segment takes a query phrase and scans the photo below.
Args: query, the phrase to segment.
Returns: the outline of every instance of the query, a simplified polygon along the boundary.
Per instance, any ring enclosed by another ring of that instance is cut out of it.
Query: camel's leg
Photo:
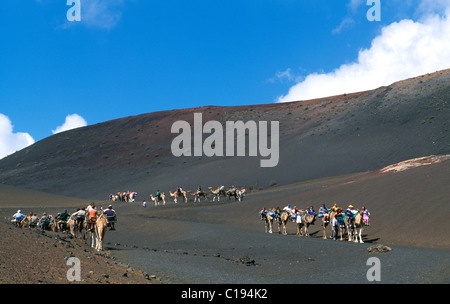
[[[91,248],[95,248],[95,235],[91,230],[90,233],[90,238],[91,244]]]
[[[326,236],[326,226],[327,225],[323,224],[323,239],[324,239],[328,238]]]
[[[98,249],[96,250],[100,251],[103,251],[103,238],[101,234],[99,233],[97,234],[99,234],[97,238],[97,247]]]
[[[353,241],[353,232],[351,227],[349,226],[347,227],[348,235],[348,240],[349,242]]]

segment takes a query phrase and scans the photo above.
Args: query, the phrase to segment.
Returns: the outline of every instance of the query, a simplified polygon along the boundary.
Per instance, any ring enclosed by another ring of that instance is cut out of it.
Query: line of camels
[[[91,247],[98,251],[103,251],[103,241],[107,230],[108,224],[107,220],[101,209],[96,219],[93,223],[93,228],[89,230],[89,224],[87,218],[83,221],[81,225],[78,225],[72,215],[64,225],[58,224],[53,216],[49,215],[47,223],[39,229],[45,230],[49,230],[53,232],[63,231],[68,230],[72,236],[77,239],[81,239],[87,241],[87,236],[89,236],[90,244]],[[34,226],[30,226],[30,219],[27,215],[22,221],[14,224],[21,228],[26,228],[39,227],[39,222]]]
[[[274,220],[278,225],[278,233],[280,234],[287,235],[287,231],[286,226],[289,221],[296,223],[297,227],[296,235],[300,237],[303,236],[309,237],[309,232],[308,230],[310,225],[314,224],[317,219],[318,215],[317,213],[310,215],[306,213],[298,215],[299,219],[292,219],[290,214],[285,211],[280,212],[282,213],[272,216],[268,214],[260,214],[261,219],[265,221],[265,233],[273,233],[273,226]],[[353,221],[349,221],[347,217],[344,216],[343,221],[338,221],[338,234],[341,241],[343,240],[346,232],[348,237],[348,241],[358,243],[363,243],[362,236],[363,228],[365,224],[361,212],[358,212],[354,217]],[[331,230],[331,235],[333,235],[333,228],[330,224],[338,213],[332,210],[329,214],[329,219],[325,220],[325,217],[322,217],[322,223],[323,239],[327,239],[326,229],[329,225]]]
[[[208,187],[209,193],[205,191],[194,191],[176,190],[173,192],[169,190],[169,194],[171,198],[173,198],[175,204],[177,204],[179,200],[184,201],[184,203],[188,203],[188,193],[194,200],[194,202],[199,202],[202,200],[208,201],[208,195],[212,196],[212,202],[220,201],[221,197],[227,198],[230,200],[234,197],[236,201],[241,202],[246,194],[246,190],[243,188],[238,188],[232,187],[227,190],[221,187],[214,189],[212,187]],[[160,204],[165,205],[167,196],[163,191],[157,198],[152,194],[150,194],[150,198],[154,203],[155,206],[159,206]],[[114,196],[110,195],[110,200],[114,200]],[[137,196],[137,192],[133,192],[136,196]]]

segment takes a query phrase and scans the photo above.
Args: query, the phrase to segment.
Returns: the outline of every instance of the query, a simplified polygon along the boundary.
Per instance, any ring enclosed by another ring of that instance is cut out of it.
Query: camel
[[[317,214],[311,215],[310,215],[306,213],[302,215],[301,216],[300,220],[297,220],[297,234],[298,236],[302,236],[303,235],[302,228],[304,227],[306,237],[309,237],[309,234],[308,229],[310,225],[314,224],[315,221],[317,217]]]
[[[322,221],[323,235],[323,239],[327,239],[326,233],[326,229],[329,224],[332,223],[333,220],[337,212],[333,211],[328,215],[330,215],[328,220],[326,222],[325,217],[322,217]],[[331,230],[331,237],[333,234],[333,230],[330,224]]]
[[[169,193],[171,197],[174,197],[174,202],[177,203],[178,196],[179,197],[183,197],[186,204],[187,202],[187,198],[186,191],[182,190],[181,191],[177,191],[177,189],[173,194],[169,189]]]
[[[243,194],[242,190],[236,189],[234,189],[230,188],[230,189],[226,191],[226,195],[229,199],[230,201],[231,197],[233,197],[240,202],[243,198]]]
[[[85,231],[87,231],[87,225],[85,220],[84,219],[81,223],[81,225],[77,225],[75,220],[72,216],[67,223],[68,224],[69,230],[71,234],[74,238],[80,238],[84,240],[86,239],[86,235]]]
[[[152,193],[151,195],[150,193],[150,197],[153,202],[154,200],[155,206],[158,206],[161,200],[162,201],[164,206],[166,202],[165,201],[165,194],[163,193],[162,192],[160,196],[156,198],[155,198]]]
[[[102,211],[97,217],[95,221],[94,222],[86,223],[86,227],[90,227],[90,229],[88,230],[91,243],[91,247],[96,249],[98,251],[103,251],[103,243],[104,237],[106,233],[107,227],[107,221]]]
[[[356,238],[355,220],[349,220],[349,219],[347,216],[344,221],[345,221],[345,227],[347,231],[348,239],[349,242],[353,241],[354,235]]]
[[[53,216],[51,215],[48,216],[48,221],[45,223],[40,221],[39,219],[38,226],[41,230],[45,230],[47,229],[53,232],[56,232],[58,227],[57,228],[57,224]]]
[[[280,218],[278,223],[281,228],[281,230],[279,227],[279,233],[283,232],[282,233],[283,235],[287,235],[287,231],[286,227],[287,223],[291,218],[291,214],[288,214],[290,213],[285,211],[281,213]]]
[[[198,201],[199,203],[200,201],[200,197],[204,197],[206,201],[207,199],[208,201],[207,197],[207,193],[204,191],[200,192],[200,194],[197,190],[194,194],[192,191],[188,191],[188,193],[190,193],[193,197],[194,195],[194,202]]]
[[[355,216],[354,223],[353,234],[355,243],[358,243],[358,236],[359,238],[359,243],[364,243],[362,239],[362,234],[364,222],[363,221],[363,217],[361,213],[360,212]]]
[[[96,250],[99,251],[103,251],[103,243],[104,237],[106,233],[107,227],[107,221],[105,217],[102,212],[100,216],[98,217],[96,223],[95,223],[96,243],[97,241]]]
[[[266,221],[265,223],[266,233],[273,233],[273,223],[275,219],[276,221],[276,216],[272,216],[268,214],[266,214]]]
[[[214,191],[212,187],[208,187],[208,188],[210,191],[210,192],[213,196],[213,203],[216,199],[216,197],[219,203],[220,200],[220,190],[219,188],[215,190]]]
[[[22,221],[18,222],[17,221],[17,225],[21,228],[28,228],[29,226],[30,221],[30,217],[28,216],[22,219]]]
[[[270,231],[271,234],[272,232],[272,226],[270,222],[269,221],[268,216],[267,218],[268,211],[264,212],[262,210],[259,214],[261,220],[264,221],[265,221],[265,233],[268,233]]]

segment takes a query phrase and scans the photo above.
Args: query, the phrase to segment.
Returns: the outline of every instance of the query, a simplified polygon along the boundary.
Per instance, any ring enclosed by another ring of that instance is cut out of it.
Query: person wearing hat
[[[105,215],[108,223],[111,227],[110,230],[115,230],[115,224],[117,221],[116,213],[115,210],[112,209],[112,205],[109,205],[107,209],[103,212]]]
[[[12,222],[17,224],[21,222],[26,216],[20,212],[22,211],[20,210],[19,210],[11,217],[15,218],[12,220]]]
[[[39,228],[42,228],[40,229],[45,230],[47,227],[50,221],[50,219],[46,212],[44,212],[42,217],[40,218],[39,223]]]
[[[349,205],[347,211],[346,209],[345,213],[347,216],[349,222],[353,221],[354,219],[355,214],[356,216],[357,211],[352,208],[355,208],[351,205]]]

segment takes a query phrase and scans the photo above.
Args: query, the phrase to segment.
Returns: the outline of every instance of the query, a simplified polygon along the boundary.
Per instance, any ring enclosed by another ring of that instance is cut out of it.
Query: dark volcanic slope
[[[167,192],[181,185],[185,188],[215,186],[222,183],[226,185],[236,184],[248,187],[268,188],[270,184],[284,185],[312,179],[377,169],[404,160],[427,155],[440,155],[450,153],[450,69],[403,81],[371,91],[313,100],[288,103],[233,107],[208,106],[197,108],[159,112],[124,118],[61,133],[47,138],[0,161],[0,183],[53,193],[77,197],[103,199],[110,193],[120,191],[137,191],[142,199],[158,189]],[[280,160],[278,166],[271,168],[259,168],[260,157],[209,158],[205,157],[174,157],[170,151],[171,141],[176,135],[171,133],[171,125],[178,120],[185,120],[192,124],[194,113],[203,113],[203,123],[209,120],[225,121],[280,121]]]

